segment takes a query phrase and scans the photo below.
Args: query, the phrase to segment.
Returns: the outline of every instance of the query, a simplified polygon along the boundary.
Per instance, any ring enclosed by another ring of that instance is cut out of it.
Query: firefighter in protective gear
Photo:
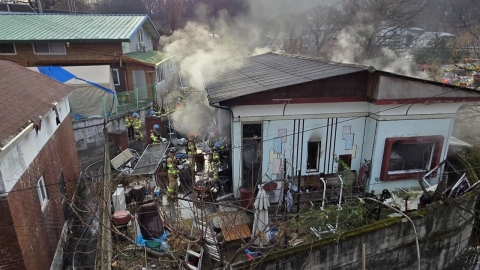
[[[141,128],[142,126],[142,121],[137,113],[134,112],[132,115],[134,119],[133,125],[135,133],[136,139],[140,141],[144,139]]]
[[[134,119],[132,115],[132,111],[129,111],[125,119],[125,124],[127,129],[128,137],[131,141],[132,140],[135,138],[134,128],[133,127]]]
[[[175,198],[177,193],[177,189],[178,185],[177,180],[179,173],[177,166],[177,161],[174,155],[175,151],[174,149],[170,149],[167,160],[167,167],[168,179],[167,196],[170,198]]]
[[[188,152],[189,162],[191,169],[191,173],[193,174],[195,173],[196,165],[195,158],[197,151],[195,143],[195,134],[192,132],[190,132],[188,136],[188,144],[187,142]]]
[[[152,105],[152,109],[154,112],[158,112],[160,111],[160,107],[157,101],[155,100],[153,100]]]
[[[219,152],[221,147],[222,146],[220,142],[216,142],[213,148],[212,160],[213,172],[213,180],[216,181],[218,180],[218,174],[221,163]]]
[[[159,129],[160,128],[158,124],[156,124],[153,126],[153,130],[150,131],[150,137],[151,141],[153,144],[158,143],[162,140],[161,139]]]

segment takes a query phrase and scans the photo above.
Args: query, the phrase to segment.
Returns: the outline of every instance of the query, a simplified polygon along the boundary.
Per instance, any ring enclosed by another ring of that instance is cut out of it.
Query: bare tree
[[[322,45],[330,38],[332,37],[334,33],[340,29],[340,13],[337,8],[329,6],[325,6],[319,5],[312,9],[306,13],[302,23],[310,37],[313,41],[315,53],[316,56],[319,56]]]
[[[343,5],[347,27],[346,29],[347,33],[354,38],[356,43],[360,45],[362,53],[359,57],[358,61],[374,58],[379,47],[391,45],[394,43],[402,42],[402,37],[409,28],[413,26],[416,18],[425,5],[426,1],[410,0],[399,0],[395,1],[385,0],[346,0]]]
[[[282,21],[282,25],[284,36],[284,49],[286,53],[295,54],[302,53],[304,44],[303,41],[305,34],[305,30],[302,26],[300,22],[299,16],[293,15],[291,14],[284,17]]]
[[[178,27],[178,24],[179,20],[185,9],[184,4],[183,6],[182,0],[166,0],[165,3],[165,9],[168,19],[168,25],[170,29],[171,32],[175,31]]]

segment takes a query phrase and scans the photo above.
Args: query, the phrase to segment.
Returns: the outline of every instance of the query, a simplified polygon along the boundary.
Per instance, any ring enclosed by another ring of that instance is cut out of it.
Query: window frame
[[[320,168],[320,161],[321,145],[321,141],[308,141],[307,144],[307,151],[306,168],[306,172],[308,173],[315,172],[319,172]],[[317,143],[316,163],[315,169],[308,169],[308,159],[309,161],[308,153],[309,143]]]
[[[2,43],[5,44],[11,44],[13,45],[14,53],[1,53],[0,51],[0,55],[17,55],[16,47],[15,43]]]
[[[45,182],[44,176],[42,175],[37,182],[37,191],[39,198],[40,204],[42,211],[43,211],[48,203],[49,200],[48,193]],[[45,194],[45,196],[42,195]],[[43,194],[42,192],[43,190]]]
[[[444,143],[445,138],[440,135],[438,136],[428,136],[406,137],[386,138],[385,141],[384,153],[382,161],[380,176],[380,181],[390,181],[411,179],[415,179],[424,175],[429,171],[439,164],[443,149]],[[433,143],[434,147],[430,159],[431,160],[429,168],[422,170],[415,171],[411,170],[404,173],[389,173],[389,169],[391,158],[391,154],[393,147],[394,143],[399,143],[397,142],[402,142],[407,144],[424,143]],[[436,172],[433,172],[432,177],[436,177]]]
[[[64,43],[56,42],[54,43],[59,44],[63,44],[64,51],[63,53],[55,52],[51,52],[51,49],[50,44],[53,44],[50,42],[46,43],[32,43],[33,50],[35,55],[65,55],[67,54],[66,49],[66,47]],[[37,52],[35,48],[35,44],[47,44],[49,49],[49,51],[48,53],[44,52]]]
[[[116,84],[114,79],[113,82],[115,86],[119,86],[121,85],[120,82],[119,69],[117,68],[113,68],[112,71],[112,80],[113,78],[113,73],[115,72],[117,76],[117,82]]]

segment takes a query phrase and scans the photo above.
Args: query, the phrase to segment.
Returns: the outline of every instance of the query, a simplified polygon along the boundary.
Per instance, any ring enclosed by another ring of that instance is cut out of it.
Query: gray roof
[[[342,75],[364,71],[368,68],[365,66],[324,61],[318,59],[284,54],[267,53],[233,61],[225,71],[211,78],[205,78],[205,85],[210,104],[216,103],[247,95],[288,86],[304,83],[327,78]]]

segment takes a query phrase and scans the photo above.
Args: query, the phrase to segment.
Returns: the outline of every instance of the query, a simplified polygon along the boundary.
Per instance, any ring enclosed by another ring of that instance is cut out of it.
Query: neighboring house
[[[258,176],[263,182],[283,179],[285,173],[289,176],[296,175],[299,169],[303,175],[333,174],[338,170],[338,159],[343,161],[359,175],[362,163],[366,160],[372,162],[367,189],[380,192],[384,189],[419,187],[418,179],[446,158],[453,122],[458,108],[468,102],[480,101],[480,92],[472,90],[376,70],[372,67],[328,62],[304,57],[269,53],[243,59],[241,65],[233,65],[215,78],[206,78],[206,88],[210,105],[219,108],[219,124],[225,134],[231,133],[232,151],[232,177],[235,196],[239,198],[239,188],[244,187],[256,187],[255,181]],[[428,180],[432,184],[438,183],[442,168]],[[278,199],[281,184],[275,197]]]
[[[424,33],[416,37],[413,42],[412,47],[417,48],[422,48],[427,47],[432,45],[435,40],[448,40],[446,41],[453,39],[455,36],[452,34],[444,32],[424,32]]]
[[[80,166],[72,128],[68,98],[72,88],[40,74],[10,62],[0,60],[0,116],[2,120],[0,124],[0,207],[2,215],[0,222],[0,253],[3,257],[0,261],[0,269],[50,269],[54,260],[61,260],[61,255],[56,253],[62,231],[66,230],[66,206],[72,199],[80,172]]]
[[[156,66],[166,59],[165,55],[157,50],[157,46],[160,36],[147,15],[102,15],[84,14],[80,15],[62,14],[36,14],[0,13],[0,59],[11,61],[26,67],[43,66],[52,66],[107,65],[111,67],[116,91],[133,91],[136,87],[139,91],[139,98],[151,97],[153,93],[153,87],[161,76],[156,74]]]

